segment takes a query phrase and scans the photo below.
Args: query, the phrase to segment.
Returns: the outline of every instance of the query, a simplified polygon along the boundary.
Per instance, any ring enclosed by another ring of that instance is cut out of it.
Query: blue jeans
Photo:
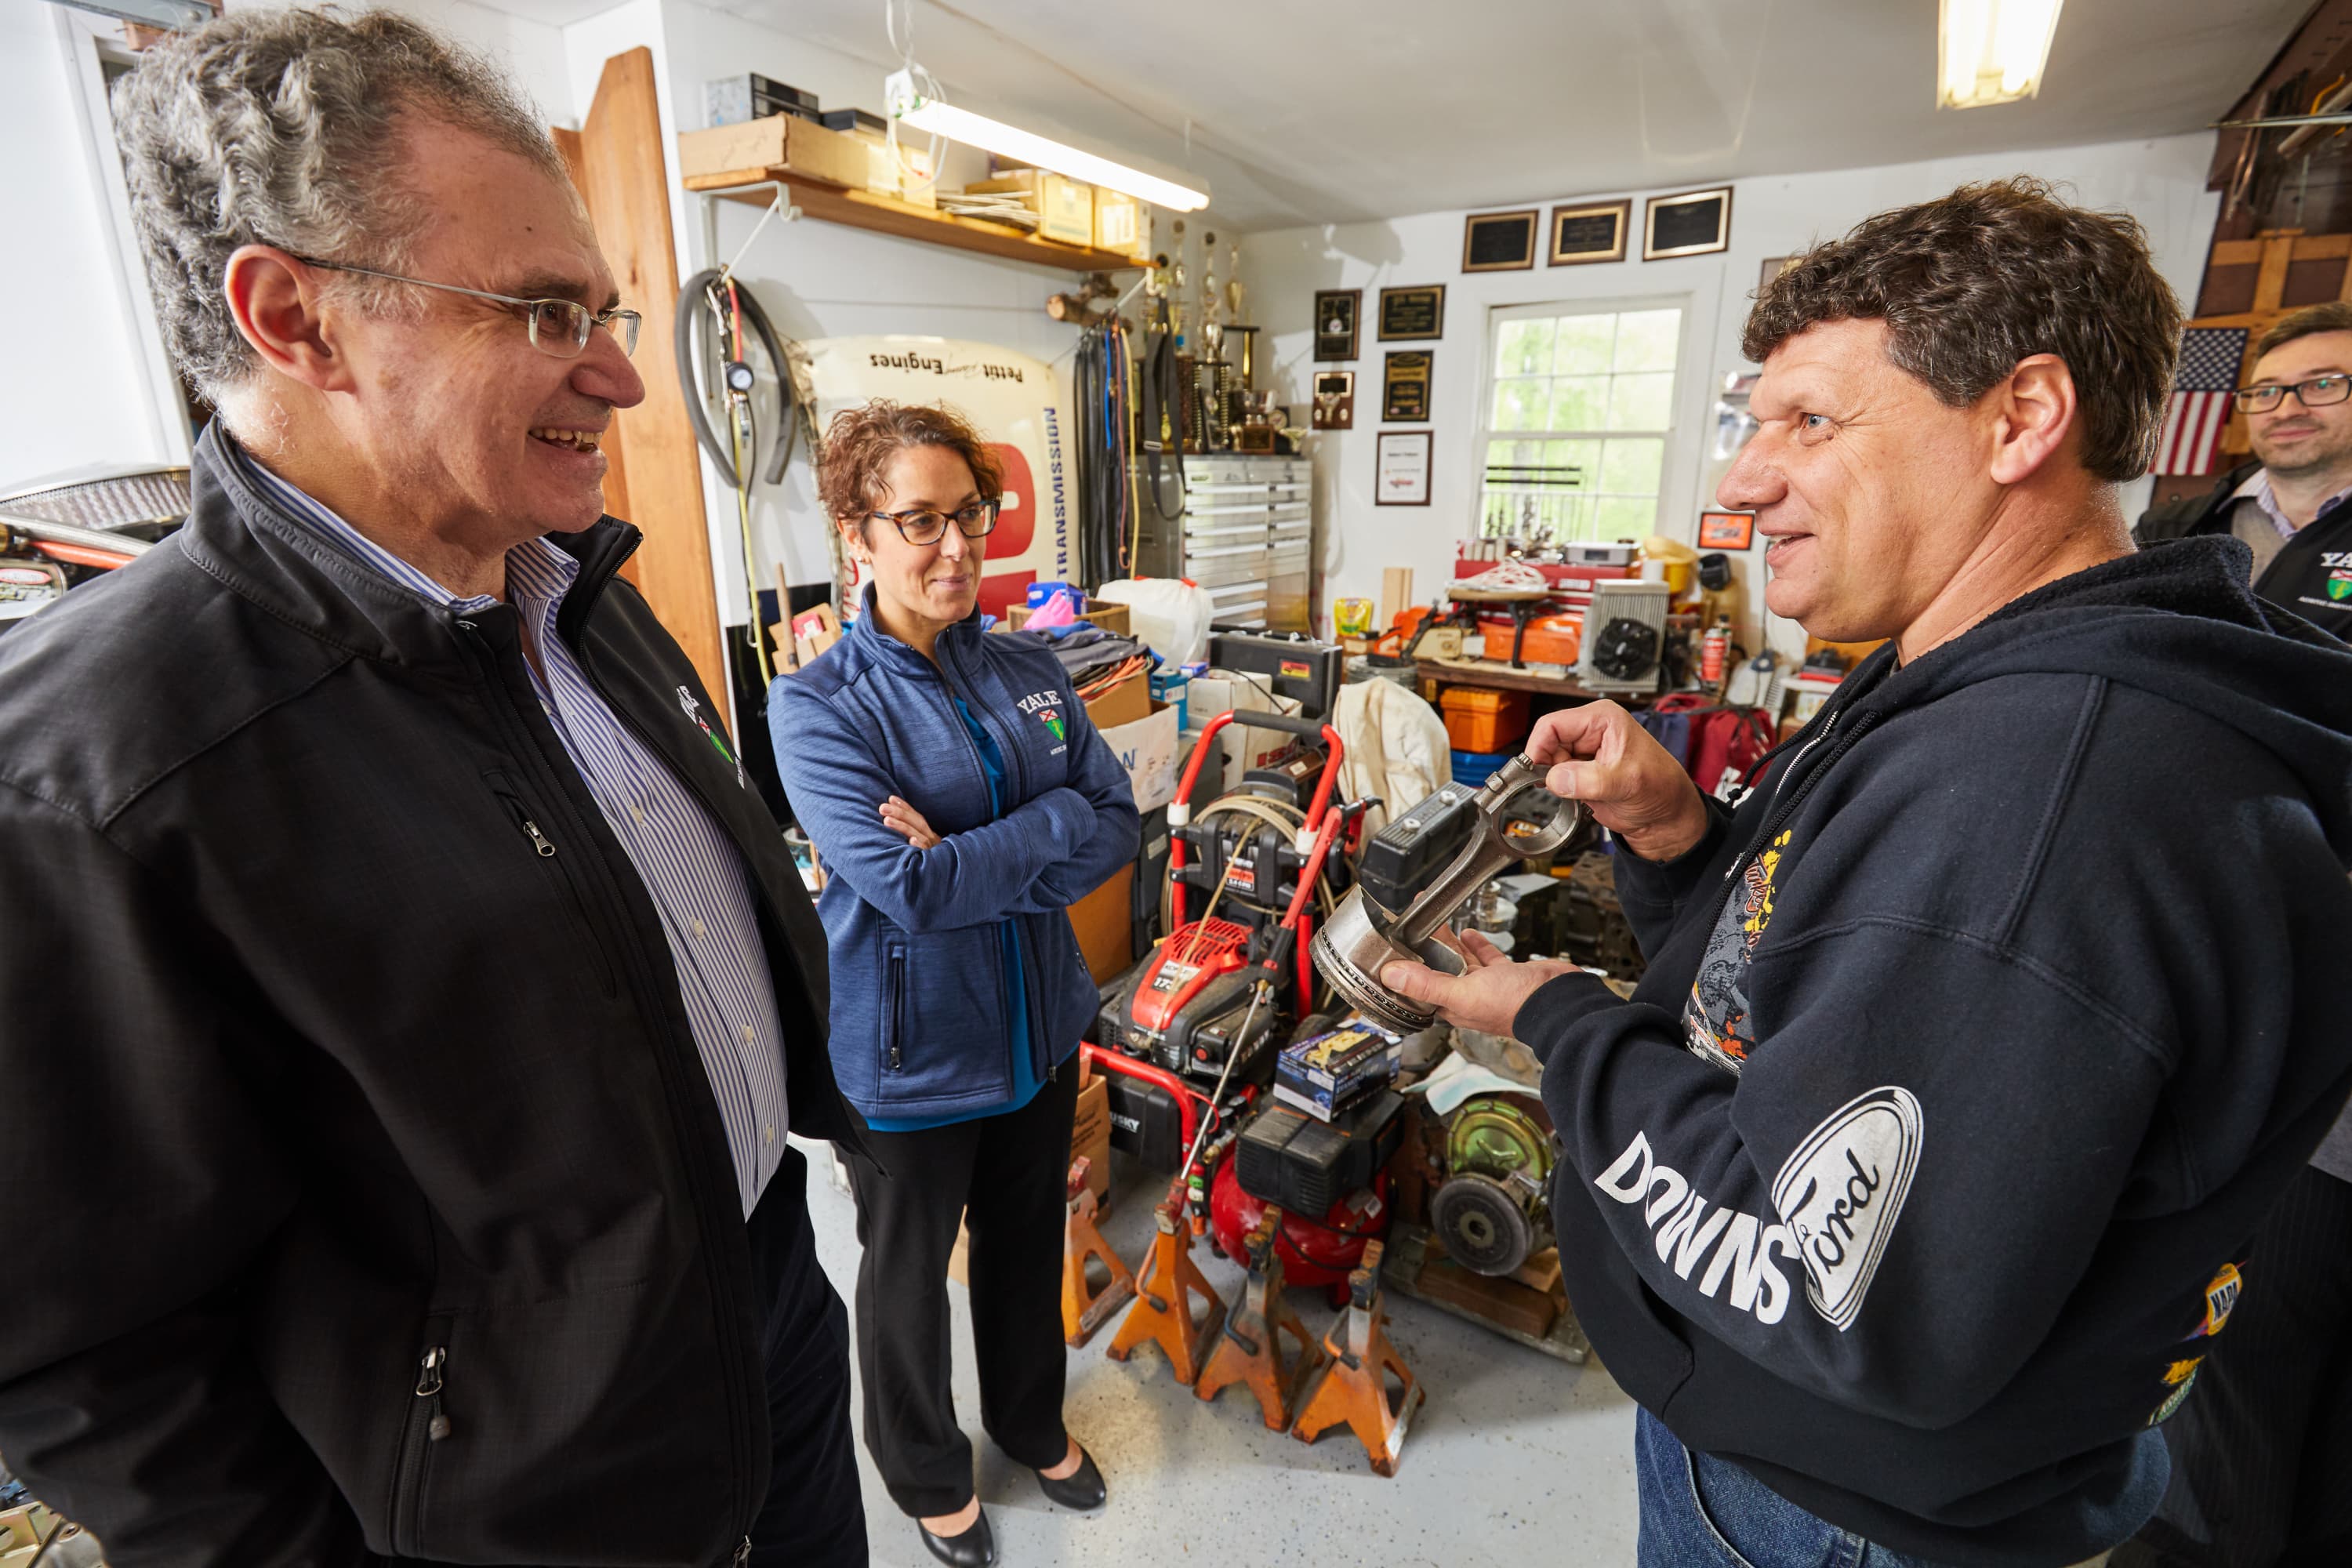
[[[1731,1461],[1687,1449],[1657,1417],[1643,1408],[1638,1411],[1635,1441],[1640,1513],[1638,1562],[1642,1568],[1934,1568],[1925,1560],[1890,1551],[1821,1520],[1784,1499]]]

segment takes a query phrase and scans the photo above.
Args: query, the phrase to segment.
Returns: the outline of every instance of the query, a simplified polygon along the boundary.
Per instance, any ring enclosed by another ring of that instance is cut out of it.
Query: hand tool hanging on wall
[[[760,583],[751,522],[751,497],[761,437],[753,394],[761,379],[750,359],[751,340],[755,334],[767,357],[779,394],[781,416],[762,479],[770,485],[780,485],[796,441],[798,425],[790,374],[782,340],[754,295],[729,268],[710,268],[696,274],[683,287],[677,308],[674,342],[680,383],[688,391],[687,408],[700,446],[736,489],[747,604],[762,685],[773,676],[766,639],[760,632],[758,613]],[[710,409],[718,404],[727,429],[724,440],[712,426]],[[705,342],[716,343],[717,359],[707,365],[698,349]]]
[[[1140,421],[1139,444],[1142,456],[1145,485],[1153,510],[1160,521],[1173,522],[1182,515],[1185,502],[1181,458],[1185,407],[1189,393],[1177,354],[1178,334],[1171,321],[1169,300],[1164,290],[1153,290],[1148,311],[1144,350],[1139,374]],[[1174,500],[1170,503],[1162,473],[1174,479]]]
[[[1084,331],[1076,351],[1073,382],[1078,415],[1076,456],[1079,483],[1080,569],[1086,582],[1095,584],[1128,576],[1132,571],[1133,533],[1129,524],[1132,485],[1129,347],[1123,321],[1115,313]]]

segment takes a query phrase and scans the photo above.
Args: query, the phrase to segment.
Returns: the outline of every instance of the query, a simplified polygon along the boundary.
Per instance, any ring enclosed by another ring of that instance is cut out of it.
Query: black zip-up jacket
[[[0,639],[0,1200],[19,1238],[0,1299],[0,1453],[37,1494],[98,1532],[114,1564],[354,1564],[363,1554],[478,1563],[710,1564],[731,1558],[767,1492],[770,1441],[751,1258],[729,1151],[656,907],[535,699],[509,605],[460,614],[426,605],[283,516],[238,470],[215,426],[198,446],[191,519],[163,544]],[[636,590],[614,575],[641,536],[610,518],[558,542],[582,563],[557,626],[592,682],[732,837],[752,880],[782,1023],[793,1131],[856,1142],[825,1050],[825,940],[773,820],[686,709],[709,698]]]
[[[2058,1567],[2115,1545],[2153,1511],[2167,1473],[2159,1433],[2241,1292],[2264,1289],[2263,1261],[2243,1245],[2352,1090],[2344,990],[2352,962],[2352,650],[2252,595],[2242,542],[2198,539],[2102,564],[2027,595],[1957,639],[1896,668],[1890,647],[1866,660],[1796,747],[1685,857],[1657,866],[1621,854],[1617,887],[1651,963],[1627,1003],[1585,974],[1554,979],[1524,1005],[1514,1029],[1547,1062],[1542,1093],[1566,1147],[1553,1208],[1570,1296],[1610,1373],[1692,1447],[1734,1459],[1799,1506],[1868,1539],[1941,1563]]]
[[[2323,512],[2288,539],[2253,583],[2254,593],[2342,639],[2352,643],[2352,501],[2345,501]],[[2231,535],[2236,490],[2262,466],[2256,461],[2232,468],[2204,497],[2185,497],[2147,510],[2133,531],[2135,542],[2144,547],[2181,538]]]

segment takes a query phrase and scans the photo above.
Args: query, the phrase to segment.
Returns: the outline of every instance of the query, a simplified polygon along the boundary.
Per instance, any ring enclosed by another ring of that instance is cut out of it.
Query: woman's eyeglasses
[[[908,543],[919,546],[929,545],[942,540],[950,521],[966,539],[978,539],[987,536],[997,525],[1002,501],[992,500],[971,504],[950,514],[929,509],[915,509],[896,512],[872,512],[866,516],[890,521]]]

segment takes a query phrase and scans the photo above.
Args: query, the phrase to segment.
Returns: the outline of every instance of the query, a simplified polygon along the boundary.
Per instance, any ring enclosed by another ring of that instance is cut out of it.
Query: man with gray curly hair
[[[0,844],[12,919],[0,952],[0,1193],[62,1243],[0,1293],[0,1452],[38,1496],[98,1531],[113,1563],[863,1563],[866,1534],[848,1426],[845,1314],[817,1264],[793,1131],[863,1146],[824,1051],[825,941],[779,831],[738,765],[690,664],[618,570],[640,535],[602,511],[600,437],[644,392],[629,358],[636,331],[561,161],[529,106],[492,68],[393,14],[240,12],[156,47],[121,85],[116,110],[140,232],[173,354],[221,413],[197,446],[191,518],[167,542],[0,642]]]

